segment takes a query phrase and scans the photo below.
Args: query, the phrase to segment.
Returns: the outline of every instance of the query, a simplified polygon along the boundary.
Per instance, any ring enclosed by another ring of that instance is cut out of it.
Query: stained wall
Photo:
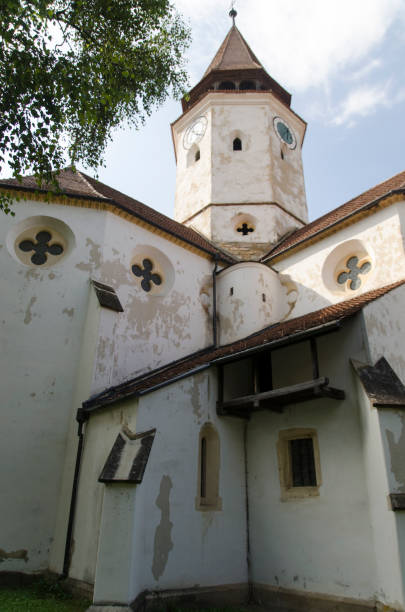
[[[317,341],[321,376],[329,377],[331,386],[345,390],[346,400],[338,400],[323,398],[285,407],[281,413],[266,411],[255,414],[248,425],[248,472],[251,562],[251,578],[254,583],[273,589],[282,588],[308,593],[317,593],[355,599],[372,599],[377,588],[375,560],[370,519],[370,511],[362,452],[362,437],[358,404],[349,357],[364,357],[364,347],[359,319],[344,324],[343,330],[321,337]],[[280,467],[277,452],[279,432],[296,428],[310,428],[317,432],[319,447],[321,483],[318,496],[283,500],[279,472]],[[295,384],[312,378],[309,343],[302,343],[273,352],[274,387]]]
[[[211,300],[213,262],[181,247],[142,227],[111,213],[74,205],[24,201],[15,205],[16,217],[4,217],[0,233],[1,281],[4,288],[0,297],[3,315],[1,333],[3,350],[0,359],[4,388],[1,435],[2,463],[6,477],[3,487],[1,519],[6,528],[0,542],[1,570],[34,571],[48,567],[51,544],[53,548],[51,567],[60,572],[77,441],[74,415],[82,402],[95,392],[202,348],[212,343]],[[31,222],[52,231],[66,232],[63,255],[53,265],[49,253],[45,267],[32,263],[31,257],[36,251],[25,253],[18,246]],[[99,307],[89,279],[97,279],[115,288],[124,309],[122,314]],[[142,277],[133,275],[132,266],[138,264],[142,268],[145,257],[156,263],[162,282],[148,293],[141,288]],[[56,544],[54,531],[55,527],[58,535]]]

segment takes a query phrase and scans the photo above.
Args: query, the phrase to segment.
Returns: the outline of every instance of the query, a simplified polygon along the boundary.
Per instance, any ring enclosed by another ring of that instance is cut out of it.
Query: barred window
[[[293,487],[317,486],[316,475],[314,453],[313,438],[302,438],[298,439],[289,440],[290,449],[291,471],[291,483]]]
[[[280,477],[281,497],[282,501],[300,498],[319,496],[319,489],[321,485],[321,475],[319,450],[317,434],[314,429],[291,429],[280,431],[277,445]]]

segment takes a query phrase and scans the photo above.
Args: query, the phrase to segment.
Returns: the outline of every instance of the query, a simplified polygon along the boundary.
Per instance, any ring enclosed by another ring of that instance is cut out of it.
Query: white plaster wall
[[[210,304],[212,287],[212,263],[172,242],[113,214],[83,207],[30,201],[15,204],[16,217],[4,217],[0,231],[1,282],[4,289],[1,295],[1,370],[4,382],[1,435],[2,463],[6,475],[1,506],[1,519],[6,527],[0,542],[2,570],[32,571],[48,567],[49,551],[55,528],[57,533],[50,560],[50,566],[60,572],[77,441],[74,412],[91,393],[202,348],[212,342]],[[22,220],[40,215],[64,221],[74,235],[74,244],[70,252],[53,266],[45,269],[23,265],[9,251],[14,243],[6,238]],[[174,273],[173,285],[167,295],[150,297],[140,289],[139,279],[131,273],[131,259],[134,249],[139,244],[155,246],[172,262]],[[125,309],[123,314],[101,308],[94,302],[94,318],[86,320],[92,277],[115,287]]]
[[[405,306],[405,286],[400,286],[367,306],[363,311],[370,357],[373,365],[382,355],[387,359],[391,366],[405,385],[405,360],[404,356],[405,336],[404,308]]]
[[[102,507],[105,485],[98,482],[98,479],[117,436],[123,424],[127,425],[132,431],[136,431],[137,401],[121,403],[117,410],[108,410],[92,415],[85,428],[84,448],[82,458],[76,510],[76,517],[73,534],[73,551],[69,573],[70,577],[93,584],[96,570],[97,555]],[[115,524],[110,527],[115,529]]]
[[[405,589],[404,578],[405,556],[405,518],[402,512],[392,512],[388,498],[388,493],[405,493],[405,426],[405,416],[402,410],[396,410],[388,408],[378,409],[372,407],[362,387],[359,382],[359,395],[362,399],[362,406],[367,480],[372,510],[373,525],[381,599],[385,602],[396,605],[400,609],[405,609]],[[405,327],[403,317],[405,298],[405,289],[401,286],[367,306],[363,311],[365,329],[367,336],[370,363],[374,364],[383,355],[403,382],[405,378],[403,351],[405,339]]]
[[[244,203],[275,202],[302,221],[307,222],[307,212],[301,153],[301,145],[306,127],[300,118],[283,105],[270,93],[257,94],[246,92],[242,94],[210,94],[173,125],[177,162],[177,171],[175,217],[178,221],[184,221],[210,203],[233,203],[240,205]],[[206,116],[208,121],[207,129],[200,143],[201,159],[190,166],[187,162],[187,153],[183,146],[183,137],[188,127],[201,115]],[[286,149],[281,159],[281,144],[273,126],[273,120],[276,115],[286,120],[296,135],[297,145],[294,150]],[[215,229],[211,225],[209,236],[221,241],[227,240],[220,234],[223,227],[215,223]],[[233,151],[232,144],[235,137],[242,138],[242,151]],[[197,217],[191,221],[201,231],[206,231],[204,220]],[[265,218],[266,210],[262,208],[259,218]]]
[[[176,124],[173,131],[177,165],[176,178],[175,211],[174,217],[176,221],[183,222],[211,201],[211,113],[205,104],[198,105]],[[207,120],[207,126],[204,136],[197,146],[200,150],[200,160],[191,163],[188,159],[190,150],[183,147],[183,140],[185,132],[200,116],[205,116]]]
[[[243,424],[235,420],[225,422],[216,416],[216,378],[214,370],[200,373],[141,398],[136,412],[136,431],[140,432],[156,427],[157,431],[143,481],[140,485],[134,485],[133,531],[126,536],[132,543],[131,575],[128,590],[122,584],[123,594],[119,600],[115,585],[111,583],[108,557],[98,557],[95,601],[119,601],[126,603],[125,596],[132,600],[145,589],[158,590],[204,586],[246,583],[246,534],[243,429]],[[135,407],[130,401],[124,406],[120,404],[91,417],[86,431],[86,446],[81,478],[78,517],[87,517],[82,526],[75,529],[76,550],[71,574],[80,579],[85,577],[87,558],[94,555],[94,545],[90,556],[87,548],[96,538],[95,501],[100,509],[99,487],[96,480],[122,423],[128,420],[130,429],[134,430]],[[199,430],[208,420],[217,428],[220,440],[220,461],[219,494],[222,500],[222,511],[196,511],[195,500],[197,495]],[[116,529],[113,515],[109,522],[111,533]],[[125,575],[127,565],[121,569]]]
[[[298,292],[298,298],[296,304],[288,318],[293,318],[358,295],[373,289],[379,288],[399,280],[405,277],[405,262],[402,231],[403,217],[405,217],[405,203],[401,202],[390,206],[373,214],[298,252],[276,263],[271,266],[285,275],[289,275],[292,281],[296,283]],[[333,278],[334,270],[323,269],[328,256],[341,244],[354,239],[359,240],[370,255],[373,267],[370,273],[364,277],[360,289],[356,291],[342,291],[340,286],[336,284],[336,291],[331,291],[325,283],[324,273]]]
[[[212,316],[206,302],[201,298],[202,294],[208,295],[211,302],[211,290],[213,262],[189,251],[157,234],[113,214],[108,214],[105,231],[106,240],[102,248],[102,262],[97,280],[115,287],[125,312],[117,316],[104,308],[101,314],[99,336],[92,389],[92,393],[155,368],[210,345],[212,341]],[[141,288],[141,278],[135,277],[131,270],[133,255],[140,248],[138,260],[142,262],[143,244],[147,255],[154,264],[157,259],[147,253],[147,248],[152,247],[165,256],[173,267],[174,283],[166,295],[154,295],[152,290],[149,294]]]
[[[388,495],[390,491],[386,464],[387,458],[384,452],[382,437],[382,432],[377,409],[372,407],[361,383],[357,379],[356,384],[362,420],[362,437],[367,489],[368,489],[372,535],[376,568],[375,589],[378,600],[386,604],[393,606],[395,610],[403,610],[404,601],[401,553],[397,529],[397,518],[389,507]]]
[[[1,515],[2,532],[0,546],[6,557],[1,564],[1,571],[35,571],[47,567],[50,543],[52,538],[62,474],[67,433],[72,412],[72,391],[75,387],[81,346],[81,336],[86,313],[89,289],[88,274],[83,268],[91,263],[98,267],[92,247],[103,233],[105,215],[101,212],[75,207],[29,201],[14,205],[15,218],[3,216],[0,231],[1,325],[1,342],[0,369],[3,380],[0,437],[2,476]],[[63,220],[72,230],[77,244],[70,253],[53,267],[46,269],[25,266],[12,257],[6,247],[6,236],[13,227],[25,219],[37,215],[45,215]],[[7,558],[7,554],[14,551],[26,551],[26,560]]]
[[[278,276],[274,271],[262,264],[254,262],[245,262],[230,267],[220,273],[217,277],[217,309],[219,325],[220,344],[226,344],[244,337],[270,324],[280,320],[287,310],[287,302],[284,288],[281,284]]]
[[[100,319],[102,309],[99,304],[95,291],[90,287],[86,317],[83,329],[81,350],[78,362],[78,373],[76,387],[72,391],[72,413],[67,431],[67,440],[65,448],[64,467],[60,485],[57,516],[55,522],[49,560],[49,569],[56,573],[62,573],[63,569],[67,530],[78,445],[78,424],[75,418],[75,410],[83,404],[81,403],[89,398],[93,375],[95,356],[99,333]],[[118,313],[110,312],[111,316],[118,317]]]
[[[292,230],[304,226],[295,219],[276,206],[268,204],[243,206],[243,204],[232,206],[212,206],[211,213],[212,240],[220,242],[239,242],[243,244],[258,243],[274,244],[283,236]],[[254,218],[254,231],[245,236],[236,230],[241,224],[236,222],[239,218],[243,218],[243,215],[248,215]]]
[[[320,375],[330,377],[330,385],[346,390],[345,401],[321,399],[286,407],[282,414],[268,412],[255,414],[249,425],[248,438],[249,507],[252,581],[270,586],[345,597],[372,599],[377,588],[368,496],[365,480],[366,476],[362,455],[362,438],[356,394],[353,382],[349,357],[364,357],[359,322],[346,323],[343,330],[318,339]],[[319,497],[282,501],[278,470],[277,443],[279,431],[291,428],[312,428],[317,431],[319,446],[322,481]],[[301,344],[273,352],[274,387],[310,379],[311,371],[308,346]]]

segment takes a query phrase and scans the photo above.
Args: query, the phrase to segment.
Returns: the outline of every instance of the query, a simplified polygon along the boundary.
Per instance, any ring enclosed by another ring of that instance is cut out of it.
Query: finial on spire
[[[229,13],[229,16],[232,18],[233,22],[233,26],[235,26],[235,19],[237,15],[237,12],[234,7],[235,3],[235,0],[232,0],[231,5],[231,9]]]

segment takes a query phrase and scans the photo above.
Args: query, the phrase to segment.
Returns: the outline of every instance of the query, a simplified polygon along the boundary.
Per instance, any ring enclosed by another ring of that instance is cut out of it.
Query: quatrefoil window
[[[237,230],[239,232],[244,236],[248,235],[250,233],[254,232],[254,228],[250,227],[249,226],[246,222],[242,224],[241,227],[238,227]]]
[[[346,270],[340,272],[337,278],[337,282],[342,285],[347,283],[349,280],[348,287],[354,291],[360,288],[362,283],[362,279],[359,275],[364,275],[368,273],[371,269],[371,264],[369,261],[365,261],[360,267],[359,264],[359,258],[356,256],[352,256],[347,260],[346,265]]]
[[[154,265],[150,259],[146,258],[142,260],[143,269],[137,264],[132,265],[132,270],[133,274],[137,277],[142,277],[141,286],[144,291],[147,292],[151,291],[152,287],[152,283],[158,286],[162,284],[162,279],[160,275],[152,272]]]
[[[62,245],[56,243],[50,245],[49,243],[52,239],[52,234],[48,231],[44,230],[39,232],[35,235],[35,242],[30,239],[26,239],[20,242],[18,246],[21,251],[28,252],[34,251],[31,257],[31,262],[36,265],[40,266],[46,263],[48,259],[48,254],[55,256],[61,255],[63,253],[64,249]]]

